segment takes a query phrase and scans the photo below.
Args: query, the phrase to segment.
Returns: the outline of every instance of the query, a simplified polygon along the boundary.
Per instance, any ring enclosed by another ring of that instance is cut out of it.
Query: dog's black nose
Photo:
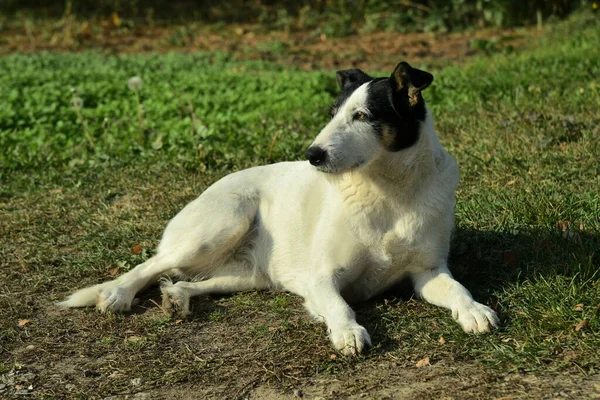
[[[317,146],[312,146],[307,149],[306,153],[306,157],[312,165],[317,166],[322,164],[326,161],[327,155],[326,151],[321,148]]]

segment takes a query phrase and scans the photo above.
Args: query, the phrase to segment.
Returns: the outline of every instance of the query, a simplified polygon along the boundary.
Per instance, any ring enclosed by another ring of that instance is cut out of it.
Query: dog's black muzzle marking
[[[325,163],[327,156],[327,152],[320,147],[316,146],[312,146],[307,149],[306,153],[306,157],[313,166],[319,166]]]

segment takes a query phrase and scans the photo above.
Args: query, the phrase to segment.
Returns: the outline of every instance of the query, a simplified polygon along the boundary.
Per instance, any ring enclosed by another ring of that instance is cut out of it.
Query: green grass
[[[164,319],[153,302],[159,300],[156,291],[143,296],[134,316],[100,316],[91,311],[56,311],[50,304],[73,289],[106,279],[143,261],[153,250],[168,219],[215,180],[233,170],[262,163],[297,159],[327,120],[325,110],[337,92],[332,72],[304,72],[271,63],[234,61],[221,54],[114,57],[93,53],[0,57],[0,148],[0,231],[0,327],[0,372],[21,368],[38,371],[45,397],[65,395],[65,388],[53,384],[52,372],[78,385],[67,397],[125,392],[130,379],[143,375],[146,390],[175,382],[225,386],[232,398],[242,394],[247,382],[268,382],[288,389],[303,379],[350,373],[385,363],[408,368],[427,355],[435,366],[474,365],[489,368],[497,374],[512,372],[596,374],[600,368],[600,123],[600,29],[596,20],[581,18],[557,26],[523,53],[474,59],[463,66],[435,72],[435,83],[426,93],[442,142],[460,161],[462,177],[457,206],[457,229],[451,255],[451,268],[479,300],[490,303],[502,315],[504,326],[488,336],[465,335],[446,311],[406,297],[402,289],[357,307],[358,320],[370,330],[376,347],[356,360],[332,355],[323,326],[310,324],[297,297],[287,294],[250,293],[194,300],[192,321],[179,323]],[[135,74],[142,77],[143,120],[138,119],[136,94],[127,88],[127,79]],[[80,119],[70,106],[72,86],[84,101]],[[78,376],[84,369],[108,377],[116,370],[123,376],[101,381]],[[19,319],[31,320],[25,327],[16,327]],[[140,255],[131,250],[137,244],[144,248]],[[575,329],[582,319],[589,321],[581,330]],[[44,351],[26,351],[29,344]]]

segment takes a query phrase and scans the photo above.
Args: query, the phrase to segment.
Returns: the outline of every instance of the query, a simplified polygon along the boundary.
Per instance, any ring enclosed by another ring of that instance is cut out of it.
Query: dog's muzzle
[[[307,149],[306,153],[306,157],[313,166],[322,166],[326,162],[327,156],[327,152],[319,146],[312,146]]]

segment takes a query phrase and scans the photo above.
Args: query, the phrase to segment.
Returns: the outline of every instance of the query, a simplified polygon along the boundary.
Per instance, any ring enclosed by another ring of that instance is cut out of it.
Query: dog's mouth
[[[364,160],[360,160],[355,163],[350,166],[351,167],[342,168],[338,168],[334,165],[329,164],[327,165],[321,165],[316,167],[317,170],[321,172],[332,174],[337,174],[352,171],[357,169],[364,165],[367,162]]]

